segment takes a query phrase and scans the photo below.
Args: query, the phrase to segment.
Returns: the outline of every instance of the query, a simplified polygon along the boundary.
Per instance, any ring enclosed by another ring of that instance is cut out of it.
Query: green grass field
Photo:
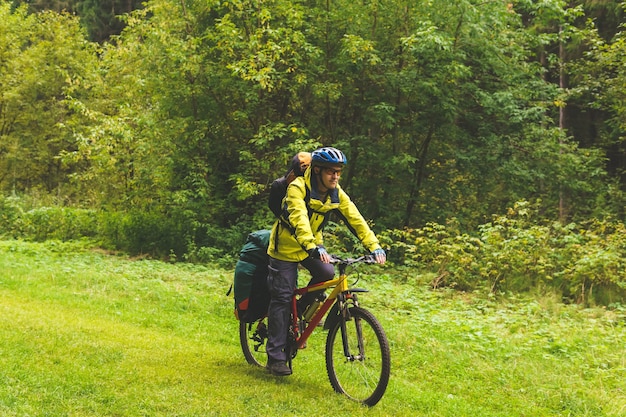
[[[357,416],[554,416],[626,416],[626,309],[587,309],[558,303],[552,296],[536,299],[497,299],[483,295],[428,290],[424,277],[395,276],[389,271],[373,266],[358,285],[371,290],[360,298],[362,305],[376,314],[386,330],[391,345],[392,373],[388,389],[380,404],[368,410],[333,392],[326,375],[323,353],[325,334],[322,330],[312,336],[307,349],[300,352],[294,362],[294,376],[280,379],[247,365],[240,352],[232,298],[225,296],[232,278],[232,271],[203,266],[128,259],[83,249],[81,244],[0,242],[0,416]]]

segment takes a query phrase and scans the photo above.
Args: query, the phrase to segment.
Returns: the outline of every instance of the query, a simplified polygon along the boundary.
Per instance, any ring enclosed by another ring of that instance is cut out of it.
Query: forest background
[[[625,2],[613,1],[365,0],[361,1],[215,0],[83,0],[0,1],[0,235],[33,240],[88,238],[106,248],[176,260],[232,264],[248,232],[273,224],[267,205],[268,184],[285,171],[292,154],[324,145],[340,147],[350,160],[341,183],[373,226],[399,271],[431,273],[433,286],[452,286],[461,290],[522,291],[550,288],[561,293],[565,300],[614,306],[623,304],[626,287],[626,45],[623,30]],[[358,252],[358,244],[332,221],[328,245],[335,251]]]

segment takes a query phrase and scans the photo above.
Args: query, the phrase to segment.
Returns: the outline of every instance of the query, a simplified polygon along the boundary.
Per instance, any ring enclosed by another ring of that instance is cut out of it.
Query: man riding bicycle
[[[384,264],[386,260],[386,255],[374,233],[349,197],[337,183],[348,160],[340,150],[330,147],[324,147],[313,152],[310,166],[305,172],[303,177],[298,177],[288,186],[281,215],[273,226],[268,251],[270,258],[268,280],[271,298],[268,314],[267,368],[273,375],[282,376],[291,375],[291,370],[286,363],[288,359],[285,351],[290,315],[290,301],[297,284],[297,269],[299,264],[308,269],[312,277],[309,285],[329,280],[334,277],[334,266],[328,262],[332,260],[323,245],[322,230],[330,213],[335,212],[347,225],[369,251],[375,256],[377,263]],[[303,308],[318,295],[314,293],[308,293],[299,301]]]

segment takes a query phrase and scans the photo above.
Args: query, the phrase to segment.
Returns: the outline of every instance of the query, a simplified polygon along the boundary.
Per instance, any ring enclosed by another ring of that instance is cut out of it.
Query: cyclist
[[[297,284],[297,269],[299,264],[308,269],[312,277],[308,285],[332,279],[334,275],[334,266],[328,262],[332,259],[323,246],[322,229],[331,211],[335,212],[373,255],[379,264],[385,264],[386,255],[374,233],[349,197],[337,183],[347,162],[345,155],[340,150],[330,147],[323,147],[313,152],[310,166],[305,172],[303,177],[298,177],[288,186],[284,204],[287,208],[273,226],[268,251],[270,257],[268,279],[271,297],[268,315],[267,368],[273,375],[286,376],[292,373],[287,365],[286,346],[291,307],[290,301]],[[305,305],[313,301],[317,294],[308,293],[300,300],[300,304]]]

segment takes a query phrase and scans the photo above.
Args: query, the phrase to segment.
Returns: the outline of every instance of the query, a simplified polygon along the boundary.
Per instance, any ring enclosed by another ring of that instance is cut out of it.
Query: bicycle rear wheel
[[[390,372],[390,353],[388,341],[382,327],[376,318],[368,311],[359,307],[351,307],[349,310],[351,319],[345,321],[342,317],[329,331],[326,343],[326,367],[330,382],[335,391],[343,394],[354,400],[369,406],[373,406],[378,403],[384,394],[389,380]],[[344,343],[347,343],[347,353],[344,347]]]
[[[266,345],[268,333],[267,332],[267,317],[247,324],[245,321],[240,321],[239,330],[239,335],[241,347],[245,358],[249,364],[257,366],[265,366],[267,360]]]

